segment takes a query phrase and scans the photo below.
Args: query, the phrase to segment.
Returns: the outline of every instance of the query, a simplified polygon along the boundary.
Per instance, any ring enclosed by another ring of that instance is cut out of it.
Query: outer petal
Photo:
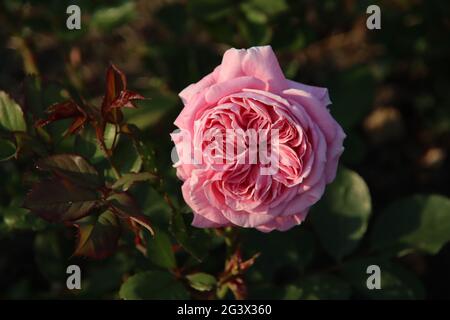
[[[309,93],[316,97],[321,103],[322,105],[327,106],[332,103],[331,102],[327,88],[320,87],[307,85],[297,82],[290,80],[286,80],[289,88],[291,88],[301,90]]]
[[[205,89],[216,83],[220,70],[220,66],[217,66],[214,71],[206,76],[196,83],[191,84],[179,93],[179,97],[183,100],[182,101],[185,105],[197,94],[201,92]]]
[[[242,61],[242,66],[244,73],[262,80],[268,84],[268,89],[279,91],[286,87],[285,78],[275,55],[271,47],[269,46],[262,46],[258,47],[253,47],[247,50],[246,54]]]
[[[194,212],[194,215],[200,215],[204,218],[213,222],[220,225],[228,225],[229,221],[224,217],[220,211],[209,204],[208,200],[205,195],[200,183],[194,173],[192,177],[185,181],[182,187],[182,191],[184,199]]]
[[[208,103],[212,104],[216,102],[222,98],[231,94],[242,91],[243,88],[262,89],[265,87],[264,82],[257,78],[252,76],[245,76],[237,78],[216,84],[208,88],[205,93],[205,99]]]
[[[266,224],[257,227],[258,230],[264,232],[270,232],[274,230],[282,231],[286,231],[293,227],[302,223],[302,222],[305,218],[307,214],[307,209],[306,211],[293,215],[289,216],[277,217],[270,222]]]

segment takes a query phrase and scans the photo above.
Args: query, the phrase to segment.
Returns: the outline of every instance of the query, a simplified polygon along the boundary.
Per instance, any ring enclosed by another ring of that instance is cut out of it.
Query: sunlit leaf
[[[28,230],[39,231],[44,229],[46,225],[45,221],[32,214],[27,210],[19,207],[9,206],[10,207],[0,209],[3,214],[3,221],[6,226],[11,230]]]
[[[27,129],[25,121],[23,112],[20,106],[11,98],[4,92],[0,90],[0,131],[8,131],[13,132],[20,131],[25,132]]]
[[[136,10],[134,2],[126,2],[118,6],[102,8],[98,9],[93,15],[91,21],[92,26],[94,26],[104,31],[109,31],[116,27],[129,22],[136,16]]]
[[[200,272],[201,273],[196,273],[188,275],[186,277],[190,283],[191,287],[199,291],[209,291],[213,289],[216,285],[217,281],[215,277],[209,274]]]

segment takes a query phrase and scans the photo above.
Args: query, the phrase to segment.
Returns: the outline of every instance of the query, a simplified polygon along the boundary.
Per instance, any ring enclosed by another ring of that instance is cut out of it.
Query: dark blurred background
[[[24,78],[29,74],[40,76],[45,86],[43,102],[48,105],[62,99],[66,93],[61,88],[73,88],[92,103],[101,102],[106,68],[111,61],[127,74],[129,87],[152,99],[142,102],[139,109],[129,111],[127,115],[157,145],[160,162],[165,165],[177,191],[180,185],[175,179],[170,160],[172,123],[182,106],[177,94],[180,90],[204,76],[220,63],[223,52],[230,47],[242,48],[270,44],[276,53],[287,78],[308,84],[328,87],[333,104],[330,109],[347,134],[342,163],[360,174],[369,186],[373,209],[372,219],[376,219],[377,213],[395,200],[416,193],[433,193],[450,196],[450,41],[450,2],[417,0],[370,1],[249,0],[245,1],[204,0],[180,1],[70,1],[80,6],[82,17],[81,30],[67,30],[66,25],[68,2],[55,0],[32,1],[2,0],[0,7],[0,89],[8,92],[23,104]],[[33,298],[66,297],[64,272],[72,247],[70,231],[47,225],[18,208],[27,189],[21,174],[31,169],[31,163],[0,162],[0,298]],[[306,267],[319,270],[332,261],[317,244],[310,258],[287,251],[278,261],[262,259],[250,277],[250,297],[278,297],[276,288],[285,288],[300,278]],[[446,244],[436,255],[414,253],[401,257],[401,263],[414,273],[425,292],[420,298],[450,298],[450,245]],[[79,260],[80,264],[91,265],[84,298],[113,298],[124,273],[132,262],[119,255],[101,262]],[[248,247],[255,243],[275,252],[287,248],[294,231],[283,234],[275,233],[265,236],[248,231]],[[381,7],[381,30],[367,30],[366,25],[366,7],[375,3]],[[149,198],[143,204],[147,214],[158,214],[166,209]],[[358,293],[350,293],[338,298],[361,297]],[[363,238],[361,249],[368,241]]]

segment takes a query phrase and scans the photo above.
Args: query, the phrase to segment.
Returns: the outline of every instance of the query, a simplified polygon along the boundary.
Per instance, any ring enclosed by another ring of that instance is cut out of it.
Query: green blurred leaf
[[[44,110],[45,108],[42,99],[42,85],[39,77],[34,75],[27,75],[25,79],[23,84],[23,88],[25,100],[25,106],[26,110],[30,112],[37,118],[44,118]]]
[[[190,283],[191,287],[199,291],[211,291],[216,285],[217,281],[215,277],[209,274],[205,273],[195,273],[187,276],[186,277]]]
[[[14,132],[19,131],[26,132],[27,128],[25,121],[23,112],[20,106],[3,91],[0,91],[0,130],[9,131]]]
[[[220,19],[229,14],[234,9],[230,5],[228,1],[224,0],[217,0],[213,1],[207,0],[192,0],[187,3],[187,7],[190,13],[197,19],[212,21]]]
[[[366,258],[345,263],[342,269],[342,276],[346,278],[362,297],[366,298],[375,299],[424,299],[424,289],[418,279],[410,272],[399,265],[390,262],[379,258]],[[381,278],[381,289],[368,289],[367,285],[367,281],[371,273],[367,273],[367,268],[372,265],[380,266]]]
[[[122,110],[126,119],[127,119],[127,123],[135,125],[141,130],[149,128],[158,122],[166,113],[170,111],[176,107],[179,101],[177,96],[173,94],[163,94],[156,92],[145,93],[145,96],[149,96],[151,99],[138,101],[135,102],[138,108],[126,108]]]
[[[155,234],[153,238],[148,240],[147,247],[147,251],[148,257],[155,265],[163,268],[172,269],[176,267],[176,261],[174,253],[172,249],[172,244],[168,235],[164,232],[160,230],[156,230]]]
[[[300,280],[298,285],[291,285],[287,286],[283,299],[292,300],[300,299],[305,300],[341,300],[350,298],[351,290],[350,285],[336,276],[325,274],[315,275],[304,278]]]
[[[240,20],[238,23],[238,27],[240,32],[249,46],[254,45],[264,45],[269,44],[272,36],[272,32],[271,28],[268,28],[264,25],[259,24],[251,21]]]
[[[82,188],[67,181],[54,178],[55,179],[45,180],[35,184],[24,200],[23,206],[48,221],[55,222],[60,222],[76,220],[86,215],[90,210],[96,206],[101,198],[101,196],[97,191],[86,188]]]
[[[316,250],[315,245],[316,245],[314,237],[312,233],[304,228],[298,229],[294,229],[284,232],[272,232],[267,234],[254,230],[246,230],[245,237],[243,241],[243,248],[249,251],[250,255],[260,252],[261,254],[249,272],[258,272],[261,274],[252,274],[252,276],[261,280],[275,277],[283,282],[289,282],[308,266],[312,260]],[[283,245],[283,250],[279,250],[281,242]],[[264,242],[264,246],[259,245]],[[292,271],[287,273],[288,269]]]
[[[374,90],[375,86],[373,77],[370,71],[367,67],[358,67],[344,73],[340,74],[338,78],[330,85],[330,96],[333,104],[330,107],[331,112],[339,124],[345,129],[349,129],[354,126],[357,125],[370,110],[373,104],[374,96]]]
[[[443,246],[450,240],[450,199],[446,197],[438,195],[414,195],[394,202],[381,212],[374,225],[373,231],[371,234],[371,244],[374,249],[383,250],[394,245],[413,247],[431,254],[437,254]]]
[[[86,217],[76,222],[78,229],[78,242],[75,250],[74,255],[88,257],[96,259],[102,259],[112,254],[116,249],[121,230],[119,222],[116,216],[110,211],[105,211],[99,215]]]
[[[357,246],[366,231],[372,207],[370,194],[367,186],[363,179],[355,172],[344,168],[339,168],[336,178],[333,183],[328,186],[323,197],[313,208],[309,216],[317,233],[324,247],[330,255],[339,260],[353,251]]]
[[[155,174],[148,172],[144,172],[140,173],[135,173],[125,174],[120,178],[113,184],[112,188],[118,190],[126,191],[131,188],[133,184],[146,181],[152,184],[159,181],[159,179]]]
[[[287,4],[284,0],[272,1],[274,0],[247,0],[241,4],[241,8],[247,16],[248,19],[250,20],[257,19],[253,22],[263,23],[267,21],[262,19],[263,16],[273,16],[281,13],[285,11],[289,8]]]
[[[136,15],[136,10],[134,2],[126,2],[116,7],[102,8],[94,13],[91,19],[91,24],[95,27],[100,29],[103,31],[109,31],[117,27],[127,23],[134,19]]]
[[[9,140],[0,138],[0,161],[4,161],[8,160],[12,158],[16,155],[16,147],[14,143]]]
[[[28,210],[22,208],[10,206],[1,210],[3,214],[3,220],[5,225],[11,230],[28,230],[39,231],[44,229],[46,225],[44,221],[31,214]]]
[[[67,258],[64,254],[64,251],[62,247],[61,239],[56,232],[49,231],[51,232],[39,233],[37,234],[34,240],[34,254],[36,263],[40,271],[47,279],[63,283],[67,275],[66,272]]]
[[[344,142],[345,151],[342,155],[342,160],[344,163],[353,165],[358,164],[363,160],[367,152],[366,142],[363,140],[357,132],[353,131],[354,132],[347,132],[347,136]]]
[[[94,189],[103,185],[103,181],[98,174],[97,170],[82,157],[74,154],[57,154],[59,155],[54,155],[41,159],[36,163],[36,167],[41,170],[49,171],[60,177],[64,177],[79,186]]]
[[[127,279],[127,280],[121,287],[119,294],[120,298],[128,300],[159,299],[188,299],[189,297],[188,293],[181,282],[177,281],[170,273],[162,271],[146,271],[134,275]]]

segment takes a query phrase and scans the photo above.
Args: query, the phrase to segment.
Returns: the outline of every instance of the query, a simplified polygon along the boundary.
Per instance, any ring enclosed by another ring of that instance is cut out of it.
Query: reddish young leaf
[[[57,155],[53,155],[39,160],[36,164],[36,168],[52,172],[57,176],[65,178],[78,185],[84,187],[95,189],[103,185],[103,182],[98,173],[97,170],[82,157],[75,154],[59,154]]]
[[[127,219],[129,223],[132,230],[136,233],[138,230],[138,226],[142,227],[146,229],[154,236],[154,231],[147,217],[141,214],[140,208],[134,199],[128,193],[124,192],[120,192],[118,193],[114,193],[107,198],[107,202],[109,203],[111,210],[117,214],[120,218]]]
[[[100,203],[101,194],[93,189],[83,188],[65,179],[54,178],[47,180],[41,181],[35,184],[27,195],[24,201],[23,207],[30,210],[44,219],[51,222],[63,222],[76,220],[87,215],[91,209]]]
[[[78,240],[74,255],[79,256],[84,256],[96,259],[102,259],[112,254],[116,250],[121,231],[120,225],[115,214],[108,210],[97,216],[92,216],[86,217],[76,222],[75,225],[78,229]]]
[[[123,72],[116,67],[115,65],[111,64],[108,69],[106,75],[106,90],[102,104],[101,111],[105,120],[112,123],[120,123],[124,117],[119,109],[125,107],[136,107],[133,102],[135,100],[140,100],[145,98],[137,93],[127,90],[127,85],[126,78]]]
[[[220,275],[220,286],[227,286],[233,293],[236,299],[241,300],[246,298],[247,294],[247,288],[243,276],[246,270],[250,268],[254,263],[256,259],[259,255],[259,253],[255,254],[254,256],[244,262],[239,247],[232,256],[228,259],[226,263],[224,272]]]
[[[143,100],[144,98],[143,96],[137,93],[131,91],[125,90],[124,90],[120,92],[118,97],[114,100],[113,101],[109,107],[109,110],[116,108],[126,107],[133,108],[138,108],[133,104],[134,100]]]
[[[48,124],[58,120],[65,119],[74,119],[67,132],[73,134],[79,131],[84,125],[88,119],[87,113],[77,104],[73,100],[69,100],[61,103],[57,103],[50,106],[46,111],[49,115],[47,119],[43,119],[36,122],[35,127],[42,127]]]

